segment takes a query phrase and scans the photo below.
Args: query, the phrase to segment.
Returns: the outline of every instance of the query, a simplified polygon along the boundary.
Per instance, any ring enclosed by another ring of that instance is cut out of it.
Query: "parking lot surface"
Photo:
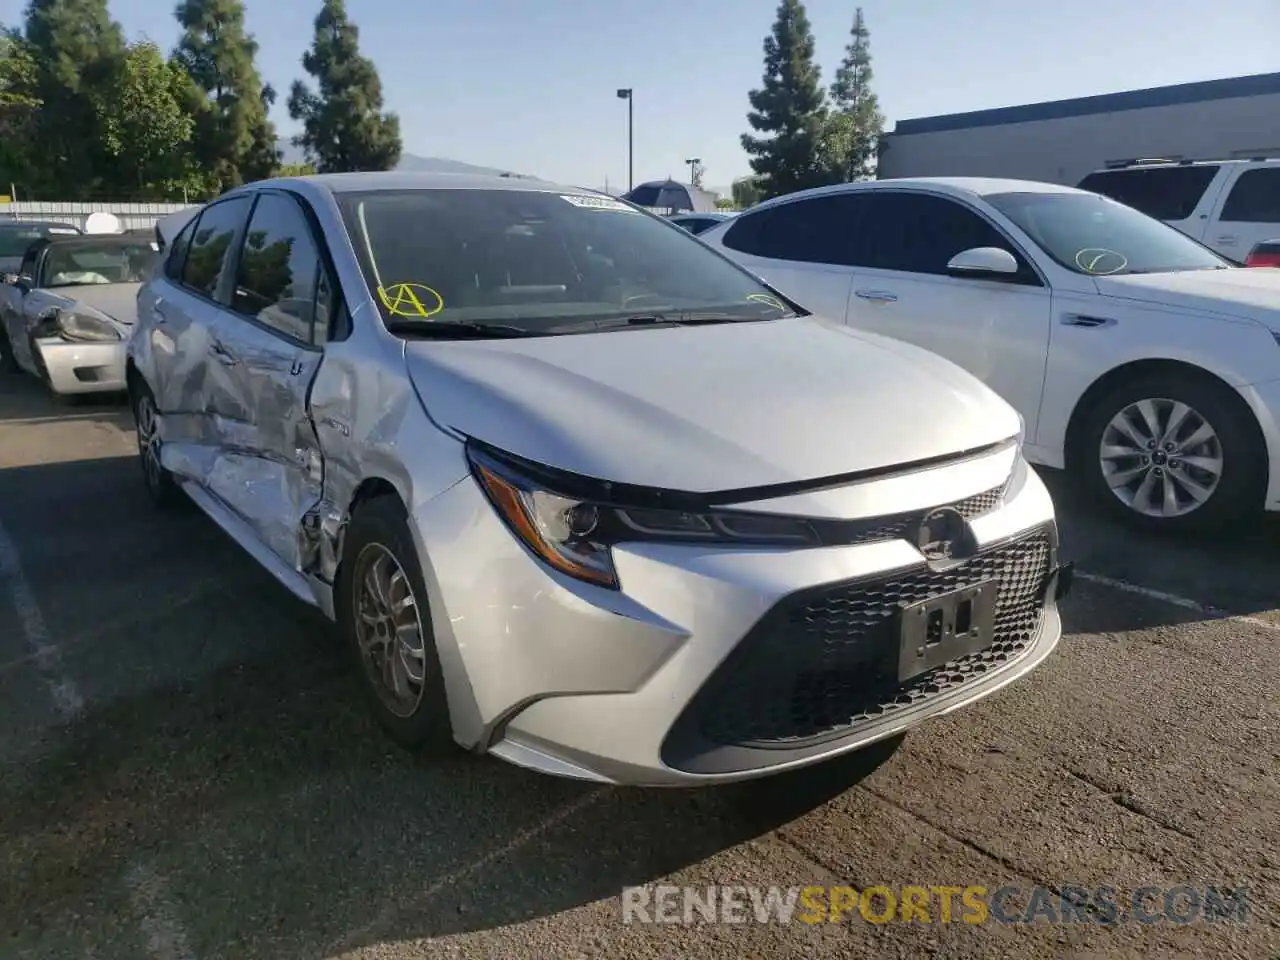
[[[1031,677],[973,707],[921,727],[893,749],[768,782],[699,791],[642,791],[563,782],[466,755],[433,764],[392,747],[367,718],[345,657],[323,620],[290,597],[195,509],[161,517],[145,500],[128,413],[121,403],[55,404],[26,379],[0,376],[0,957],[48,960],[155,960],[459,957],[527,958],[1110,957],[1276,957],[1280,951],[1280,534],[1270,521],[1243,537],[1193,544],[1144,539],[1112,526],[1075,501],[1066,482],[1051,476],[1067,551],[1082,573],[1064,609],[1067,633],[1057,654]],[[1216,922],[941,923],[869,922],[855,910],[840,923],[622,923],[621,892],[626,885],[953,886],[1133,889],[1160,886],[1247,888],[1247,916]]]

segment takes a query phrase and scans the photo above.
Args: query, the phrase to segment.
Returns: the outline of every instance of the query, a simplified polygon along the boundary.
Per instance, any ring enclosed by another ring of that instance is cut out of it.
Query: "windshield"
[[[1228,262],[1174,228],[1109,198],[1085,193],[1010,193],[985,196],[985,200],[1025,231],[1052,259],[1070,270],[1087,275],[1122,275],[1227,268]]]
[[[117,239],[104,241],[80,240],[69,243],[55,243],[48,248],[44,265],[42,287],[56,287],[113,283],[134,283],[146,280],[157,257],[155,245],[146,241],[126,242]]]
[[[679,320],[695,315],[735,320],[767,320],[792,315],[790,308],[751,276],[674,225],[611,198],[521,190],[421,189],[342,194],[338,198],[367,282],[386,319],[414,322],[493,323],[533,334],[571,332],[630,317]]]

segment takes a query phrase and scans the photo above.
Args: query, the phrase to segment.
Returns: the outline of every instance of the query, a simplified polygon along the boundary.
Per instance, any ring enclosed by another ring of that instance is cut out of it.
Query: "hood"
[[[88,284],[72,287],[48,289],[44,291],[53,300],[65,301],[68,306],[77,305],[88,308],[126,326],[132,326],[136,319],[138,293],[141,287],[141,283],[114,283],[110,284]]]
[[[1280,269],[1254,267],[1095,277],[1098,290],[1103,295],[1170,307],[1184,308],[1218,315],[1275,322],[1280,319]]]
[[[913,346],[811,318],[491,341],[407,341],[408,371],[429,415],[438,423],[524,458],[587,477],[623,483],[701,493],[789,483],[886,468],[975,448],[1016,436],[1021,424],[1017,413],[986,386],[951,363]]]

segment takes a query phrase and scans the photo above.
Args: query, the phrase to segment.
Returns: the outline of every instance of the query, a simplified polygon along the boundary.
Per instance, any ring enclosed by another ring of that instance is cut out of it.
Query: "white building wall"
[[[915,176],[981,176],[1008,177],[1075,185],[1084,175],[1111,162],[1138,158],[1215,159],[1280,156],[1280,93],[1061,118],[929,132],[888,135],[879,162],[880,178]]]

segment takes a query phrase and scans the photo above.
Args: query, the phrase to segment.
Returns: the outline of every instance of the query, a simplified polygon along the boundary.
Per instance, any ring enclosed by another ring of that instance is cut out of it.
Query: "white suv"
[[[1165,222],[1234,261],[1243,262],[1257,243],[1280,237],[1280,158],[1214,161],[1141,161],[1122,167],[1095,171],[1084,178],[1077,187],[1113,198]]]

